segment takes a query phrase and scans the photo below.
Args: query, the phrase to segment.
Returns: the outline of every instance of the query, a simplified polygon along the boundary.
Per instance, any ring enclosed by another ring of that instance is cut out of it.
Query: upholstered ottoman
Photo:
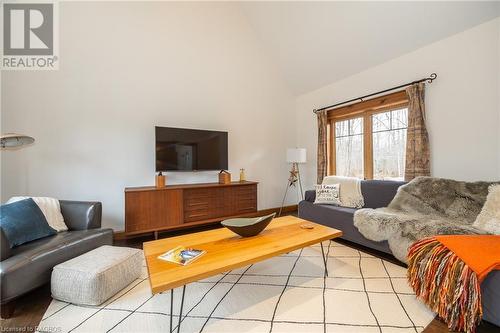
[[[99,305],[114,295],[133,281],[140,276],[143,255],[141,250],[122,247],[117,247],[105,245],[58,265],[53,268],[51,279],[51,289],[52,297],[59,300],[76,304],[91,305]]]

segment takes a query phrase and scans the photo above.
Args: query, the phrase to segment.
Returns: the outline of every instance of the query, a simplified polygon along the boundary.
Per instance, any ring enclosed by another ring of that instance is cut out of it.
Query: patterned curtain
[[[317,184],[321,184],[324,178],[327,174],[327,139],[328,141],[327,134],[327,110],[317,112],[318,126],[318,139],[317,162]]]
[[[430,176],[430,157],[429,140],[425,122],[425,107],[424,103],[425,93],[425,83],[422,82],[408,87],[406,90],[409,100],[408,113],[408,120],[407,139],[406,152],[405,175],[405,181],[409,181],[419,176]]]

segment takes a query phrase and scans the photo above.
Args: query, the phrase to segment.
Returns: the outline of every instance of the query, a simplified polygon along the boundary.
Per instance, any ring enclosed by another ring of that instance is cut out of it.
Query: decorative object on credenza
[[[224,170],[221,170],[219,173],[219,184],[230,184],[231,182],[231,175],[228,171]]]
[[[8,134],[1,135],[0,138],[0,146],[2,150],[13,149],[19,148],[22,146],[30,145],[30,144],[34,143],[35,139],[32,137],[26,135],[13,133],[6,133]]]
[[[242,168],[241,167],[239,177],[239,181],[242,182],[246,181],[245,170],[246,169]]]
[[[276,213],[273,213],[268,215],[260,217],[250,218],[236,218],[224,220],[220,223],[225,227],[237,234],[243,237],[251,237],[256,235],[263,231],[269,224],[274,217],[275,217]]]
[[[296,187],[298,194],[298,199],[303,200],[303,193],[300,175],[299,166],[300,163],[306,163],[306,148],[288,148],[287,151],[287,162],[292,164],[291,170],[289,172],[289,176],[287,184],[280,209],[278,216],[281,216],[282,211],[286,198],[288,191],[289,187]]]
[[[159,172],[159,173],[155,178],[155,184],[157,188],[161,188],[165,187],[166,181],[166,176],[161,173],[163,172]]]

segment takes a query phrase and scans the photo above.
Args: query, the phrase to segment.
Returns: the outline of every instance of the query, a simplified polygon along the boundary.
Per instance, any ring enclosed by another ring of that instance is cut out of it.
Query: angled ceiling
[[[310,2],[240,2],[241,8],[288,83],[294,93],[299,94],[314,90],[394,58],[492,19],[500,15],[500,2]]]

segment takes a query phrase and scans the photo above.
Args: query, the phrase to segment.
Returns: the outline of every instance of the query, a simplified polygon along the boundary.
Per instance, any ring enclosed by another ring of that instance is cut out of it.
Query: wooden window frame
[[[335,123],[339,121],[343,121],[355,118],[363,118],[363,147],[364,179],[373,179],[373,134],[372,117],[374,114],[381,113],[407,107],[409,101],[405,90],[393,93],[352,104],[347,106],[334,109],[328,111],[328,131],[329,135],[328,142],[328,175],[336,175],[336,150]]]

